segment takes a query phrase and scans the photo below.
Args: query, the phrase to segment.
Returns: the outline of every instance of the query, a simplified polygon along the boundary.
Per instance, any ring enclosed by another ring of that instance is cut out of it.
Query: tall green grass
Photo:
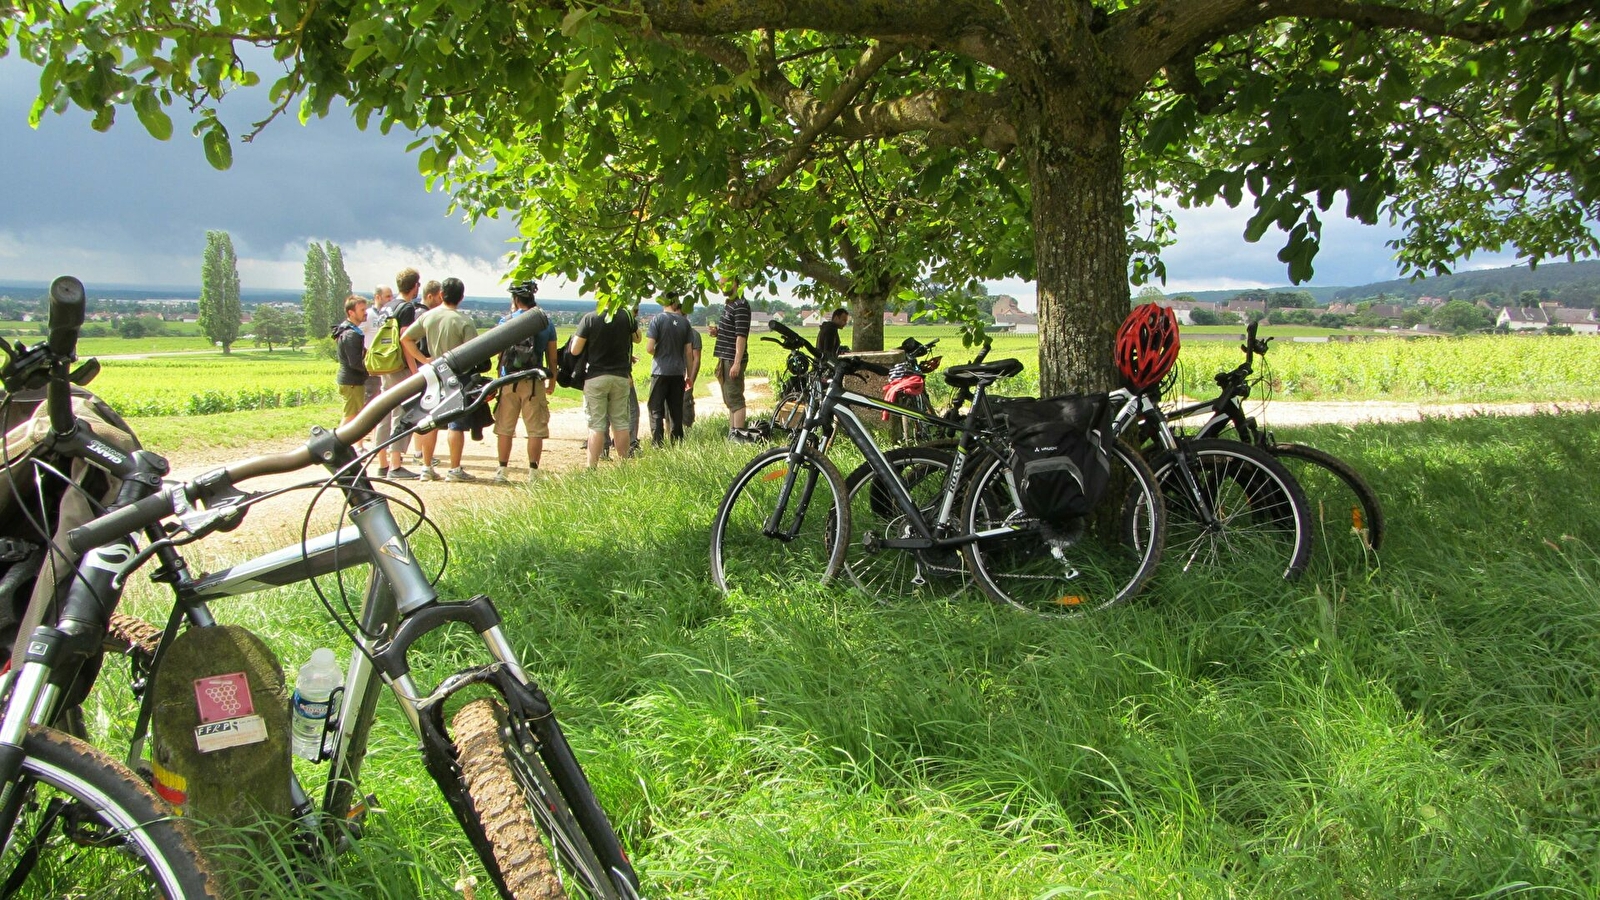
[[[879,605],[843,587],[795,584],[767,593],[720,596],[707,579],[707,528],[727,480],[753,452],[718,441],[718,423],[706,422],[686,447],[498,493],[448,516],[454,560],[441,585],[447,595],[494,594],[531,671],[545,686],[654,898],[1371,897],[1600,896],[1600,489],[1600,415],[1567,415],[1304,430],[1293,436],[1341,455],[1366,473],[1385,501],[1390,530],[1380,568],[1350,568],[1289,585],[1249,568],[1203,581],[1164,571],[1142,600],[1080,621],[1044,621],[991,605],[974,592],[940,604]],[[366,778],[386,808],[359,849],[298,885],[264,876],[284,896],[450,896],[470,853],[422,772],[397,713],[385,702]],[[261,627],[291,668],[337,635],[305,592],[218,604],[219,617]],[[433,640],[417,674],[425,684],[472,658],[466,636]],[[127,721],[128,708],[106,708],[108,724]]]

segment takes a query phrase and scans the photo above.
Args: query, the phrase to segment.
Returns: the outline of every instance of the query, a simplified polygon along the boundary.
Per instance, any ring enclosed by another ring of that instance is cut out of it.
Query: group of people
[[[408,267],[397,274],[395,288],[379,284],[371,301],[354,293],[345,300],[345,319],[332,329],[339,363],[336,379],[343,401],[343,422],[353,419],[373,397],[415,373],[420,366],[474,338],[477,332],[472,319],[458,308],[465,295],[464,283],[456,277],[422,284],[418,271]],[[476,479],[461,464],[469,422],[459,421],[448,424],[446,436],[449,465],[441,477],[435,467],[437,432],[417,434],[417,448],[423,470],[414,473],[402,465],[410,442],[410,434],[388,443],[400,427],[403,409],[396,410],[379,423],[372,436],[381,450],[378,455],[378,476],[393,479],[468,481]],[[505,432],[496,479],[505,482],[511,438],[496,422],[497,436]],[[530,427],[530,457],[534,457]]]
[[[614,447],[621,458],[627,458],[639,447],[639,395],[632,376],[635,345],[643,341],[652,364],[646,403],[654,445],[680,441],[694,421],[694,389],[701,370],[702,339],[683,312],[681,297],[669,291],[659,298],[663,309],[641,333],[636,308],[589,312],[580,319],[568,349],[585,371],[582,386],[588,428],[587,461],[591,469]],[[459,278],[423,283],[415,268],[398,272],[394,287],[378,285],[371,300],[353,294],[345,301],[345,319],[332,330],[340,366],[336,379],[343,401],[343,421],[348,422],[376,395],[405,379],[426,363],[477,336],[472,318],[458,309],[466,290]],[[520,315],[536,315],[545,321],[532,338],[501,354],[499,374],[539,366],[552,373],[546,380],[525,379],[500,388],[495,401],[493,431],[497,440],[498,464],[492,481],[506,483],[518,420],[526,432],[529,479],[537,473],[550,423],[549,396],[554,393],[559,360],[557,326],[537,307],[537,283],[526,281],[510,285],[511,306],[502,323]],[[730,437],[746,433],[745,383],[751,311],[740,280],[729,278],[720,285],[726,299],[720,320],[711,326],[716,379],[729,415]],[[379,447],[377,476],[393,479],[476,481],[461,463],[467,432],[474,427],[470,419],[449,423],[446,433],[448,465],[442,475],[435,469],[436,431],[415,436],[422,470],[414,472],[402,465],[411,440],[408,434],[383,447],[401,429],[402,408],[380,423],[372,436]]]

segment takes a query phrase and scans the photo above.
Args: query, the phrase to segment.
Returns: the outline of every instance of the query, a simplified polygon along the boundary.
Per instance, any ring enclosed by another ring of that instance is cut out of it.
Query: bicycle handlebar
[[[67,364],[74,359],[79,332],[85,317],[86,300],[83,286],[79,280],[70,276],[60,276],[51,283],[48,319],[48,350],[54,361],[50,367],[50,378],[46,394],[46,407],[52,430],[59,435],[71,435],[78,425],[71,408],[71,388],[65,377]]]
[[[215,486],[227,487],[250,478],[296,471],[327,459],[317,459],[310,443],[292,450],[246,459],[182,484],[168,484],[157,493],[109,513],[67,533],[67,545],[76,554],[155,525],[175,511],[176,492],[181,492],[186,503],[201,499]],[[537,317],[519,316],[444,354],[431,364],[433,377],[442,380],[455,379],[457,373],[482,364],[507,348],[535,334]],[[372,399],[356,416],[333,431],[334,440],[348,447],[363,437],[396,408],[424,390],[430,378],[422,369]]]
[[[80,329],[85,318],[86,298],[82,283],[74,277],[63,276],[54,280],[50,289],[49,324],[48,346],[51,353],[59,357],[70,358],[74,357]]]

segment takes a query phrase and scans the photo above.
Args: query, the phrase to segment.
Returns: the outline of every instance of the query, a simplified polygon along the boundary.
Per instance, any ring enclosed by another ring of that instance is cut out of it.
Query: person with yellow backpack
[[[381,389],[386,390],[413,374],[414,368],[405,357],[399,336],[409,327],[424,308],[417,298],[421,278],[416,269],[407,267],[396,275],[397,296],[390,294],[387,303],[371,311],[370,317],[376,320],[376,329],[366,355],[367,371],[381,377]],[[405,435],[379,454],[378,477],[398,480],[417,479],[417,474],[403,467],[403,455],[410,442],[409,435]],[[404,409],[396,409],[391,415],[379,423],[374,433],[374,440],[379,446],[388,441],[398,427]]]

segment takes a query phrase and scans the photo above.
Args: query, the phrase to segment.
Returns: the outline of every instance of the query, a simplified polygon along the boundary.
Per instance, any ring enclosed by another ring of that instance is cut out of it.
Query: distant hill
[[[1279,287],[1260,289],[1272,293],[1291,293],[1302,292],[1310,294],[1317,303],[1325,305],[1332,302],[1337,294],[1352,289],[1339,286],[1330,287]],[[1167,292],[1169,297],[1174,298],[1179,296],[1190,297],[1198,301],[1215,302],[1220,303],[1231,299],[1242,293],[1247,289],[1230,289],[1226,290]]]
[[[199,286],[131,286],[86,284],[85,289],[91,306],[98,301],[152,302],[171,301],[193,303],[199,301]],[[247,307],[268,303],[300,303],[302,291],[281,289],[254,289],[241,287],[241,303]],[[43,300],[48,294],[48,283],[23,282],[11,284],[0,284],[0,295],[24,302]],[[566,312],[584,312],[594,308],[593,301],[575,299],[541,298],[538,304],[548,310]],[[468,296],[462,303],[465,308],[478,311],[504,311],[509,303],[509,296],[487,297]],[[657,304],[641,304],[641,312],[654,313],[661,309]]]
[[[1341,301],[1370,298],[1382,294],[1410,299],[1426,296],[1440,297],[1457,296],[1468,299],[1495,291],[1508,299],[1515,299],[1522,291],[1550,291],[1554,299],[1562,299],[1561,294],[1582,291],[1592,298],[1600,289],[1600,261],[1591,260],[1572,263],[1544,263],[1534,270],[1521,266],[1463,272],[1414,281],[1400,280],[1387,281],[1339,290],[1336,296]]]
[[[1274,293],[1307,292],[1321,305],[1337,302],[1352,302],[1383,297],[1389,302],[1410,303],[1422,297],[1474,299],[1496,293],[1506,300],[1514,301],[1525,291],[1539,292],[1543,300],[1559,301],[1566,305],[1581,307],[1600,305],[1600,261],[1583,261],[1572,263],[1545,263],[1536,269],[1520,266],[1470,271],[1412,281],[1401,279],[1354,286],[1306,287],[1287,286],[1258,289]],[[1230,290],[1167,292],[1169,297],[1189,297],[1201,301],[1224,302],[1246,292],[1243,288]]]

